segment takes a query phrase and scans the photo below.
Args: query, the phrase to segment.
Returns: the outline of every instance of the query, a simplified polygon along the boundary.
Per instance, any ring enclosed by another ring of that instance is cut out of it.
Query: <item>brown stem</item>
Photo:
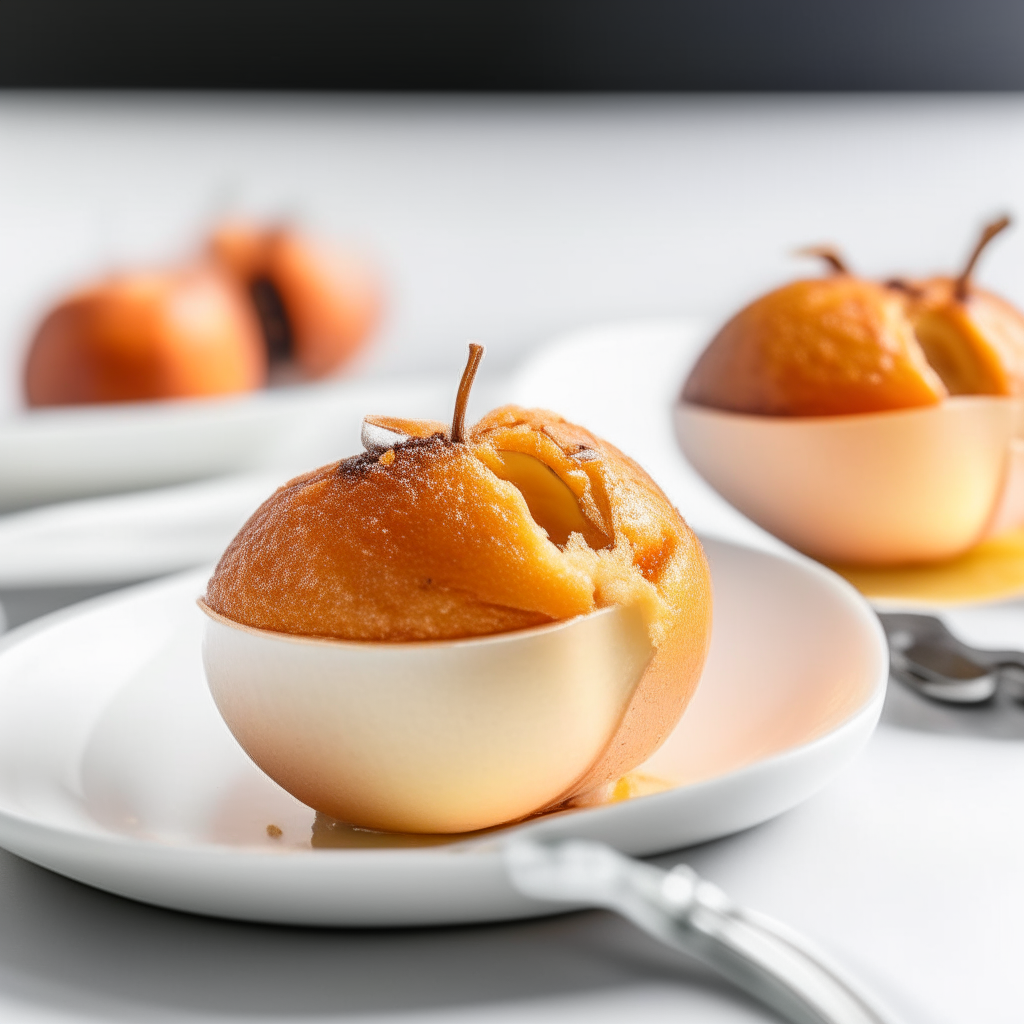
[[[971,282],[971,275],[980,256],[991,240],[1011,224],[1011,218],[1004,215],[985,226],[977,243],[969,258],[965,268],[955,282],[954,293],[957,300],[963,301],[967,298]]]
[[[842,256],[836,248],[828,245],[818,245],[801,248],[795,251],[795,255],[802,256],[808,256],[823,259],[829,266],[834,275],[845,275],[851,273]]]
[[[472,342],[469,346],[469,357],[461,379],[456,399],[454,415],[451,430],[451,441],[456,442],[463,442],[465,438],[465,416],[470,392],[476,373],[485,351],[483,346]]]
[[[913,297],[918,297],[923,293],[920,287],[902,278],[890,278],[883,283],[885,287],[901,291]]]

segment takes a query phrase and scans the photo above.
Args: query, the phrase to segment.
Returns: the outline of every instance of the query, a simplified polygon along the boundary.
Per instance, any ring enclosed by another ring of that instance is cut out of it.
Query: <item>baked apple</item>
[[[769,293],[744,308],[719,331],[695,365],[683,389],[684,402],[756,415],[799,416],[841,415],[936,405],[952,394],[1024,395],[1024,316],[1008,302],[973,285],[972,275],[977,259],[988,242],[1010,223],[1006,217],[987,225],[964,270],[956,277],[935,277],[920,281],[896,279],[876,283],[853,275],[835,251],[824,247],[807,251],[825,257],[832,272],[826,279],[799,280]]]
[[[874,282],[855,277],[831,248],[809,250],[826,259],[832,272],[826,279],[797,281],[755,300],[722,328],[699,359],[684,386],[676,411],[677,434],[684,452],[698,471],[740,511],[794,547],[832,564],[890,566],[944,561],[964,553],[987,537],[1024,524],[1024,316],[1008,302],[973,285],[972,273],[984,246],[1010,222],[1005,217],[988,225],[959,276]]]
[[[71,295],[47,315],[32,340],[25,371],[26,398],[32,406],[128,401],[223,394],[255,389],[266,381],[267,361],[255,316],[245,298],[228,278],[214,269],[200,266],[167,271],[118,275]]]
[[[368,416],[363,429],[364,453],[295,478],[270,497],[245,524],[216,567],[202,605],[208,614],[205,660],[212,693],[236,738],[260,766],[299,799],[338,820],[390,831],[455,832],[491,826],[570,803],[591,800],[653,753],[676,724],[698,682],[707,650],[711,619],[710,578],[700,543],[658,487],[636,463],[588,431],[550,412],[502,406],[468,428],[463,424],[468,392],[482,349],[475,345],[460,387],[453,424]]]
[[[302,375],[312,378],[325,376],[348,362],[364,344],[379,316],[381,302],[379,285],[368,267],[350,254],[324,246],[288,227],[260,228],[240,223],[225,224],[210,237],[209,246],[210,255],[250,293],[261,322],[271,364],[296,366]]]

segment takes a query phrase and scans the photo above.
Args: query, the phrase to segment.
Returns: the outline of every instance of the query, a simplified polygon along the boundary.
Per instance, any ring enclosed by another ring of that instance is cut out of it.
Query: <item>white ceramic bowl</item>
[[[560,623],[516,632],[448,642],[370,643],[299,637],[242,627],[202,606],[208,615],[202,656],[212,696],[232,733],[256,764],[297,799],[338,819],[364,827],[401,832],[467,832],[519,819],[567,797],[612,740],[653,652],[640,611],[616,606]]]
[[[936,561],[955,557],[990,535],[1024,523],[1024,443],[1018,438],[1023,408],[1019,399],[959,395],[933,407],[868,414],[822,417],[776,417],[736,414],[680,402],[675,409],[677,437],[689,461],[718,492],[753,521],[801,551],[831,563],[877,565]]]

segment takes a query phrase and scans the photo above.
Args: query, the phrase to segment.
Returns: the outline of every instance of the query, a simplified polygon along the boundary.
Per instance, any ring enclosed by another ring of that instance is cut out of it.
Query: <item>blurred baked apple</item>
[[[377,280],[366,264],[349,254],[329,247],[287,227],[264,228],[242,223],[223,224],[210,238],[209,250],[215,261],[231,274],[251,296],[261,322],[271,364],[292,363],[304,376],[315,378],[329,374],[349,361],[365,343],[380,314],[381,296]]]
[[[67,297],[47,315],[31,342],[25,373],[27,401],[33,406],[129,401],[211,395],[247,391],[261,386],[266,379],[267,359],[256,318],[248,302],[231,280],[215,269],[201,266],[180,269],[117,275]]]
[[[974,285],[971,277],[977,260],[988,241],[1010,224],[1005,216],[986,226],[963,271],[956,277],[935,277],[918,281],[895,279],[875,283],[852,274],[835,251],[825,247],[806,251],[825,258],[832,272],[828,278],[795,281],[757,299],[733,317],[713,339],[696,364],[681,394],[685,402],[740,413],[781,416],[812,416],[863,413],[935,405],[951,394],[1024,395],[1024,316],[1007,301]]]

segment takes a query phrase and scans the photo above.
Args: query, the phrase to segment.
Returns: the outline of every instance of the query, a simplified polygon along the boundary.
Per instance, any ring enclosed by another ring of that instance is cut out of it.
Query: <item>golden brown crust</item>
[[[490,532],[493,523],[518,511],[508,499],[482,522],[470,522],[463,512],[468,501],[485,501],[486,471],[467,450],[436,439],[398,446],[390,466],[370,456],[361,456],[321,469],[282,488],[258,510],[227,549],[210,583],[207,600],[214,610],[244,624],[276,631],[351,640],[400,641],[455,638],[518,629],[552,620],[526,566],[529,535],[513,546]],[[565,601],[564,612],[577,615],[583,596]]]
[[[682,392],[687,402],[743,413],[766,415],[809,416],[871,412],[936,404],[946,396],[946,388],[925,358],[915,338],[908,312],[909,298],[904,291],[844,275],[825,279],[797,281],[771,292],[744,308],[721,329],[697,362]]]
[[[1004,299],[971,285],[962,297],[954,277],[937,277],[920,281],[894,280],[883,285],[842,274],[821,280],[797,281],[757,299],[726,324],[698,360],[683,390],[684,401],[746,414],[794,416],[837,415],[893,410],[936,404],[949,394],[1024,395],[1024,316]]]
[[[507,408],[475,425],[468,445],[453,444],[437,434],[397,445],[389,461],[366,453],[288,481],[256,511],[227,549],[210,583],[207,601],[219,614],[257,628],[351,640],[401,641],[483,635],[585,614],[615,599],[608,595],[628,583],[651,608],[651,622],[658,620],[659,584],[695,540],[679,515],[643,470],[609,444],[552,414]],[[531,517],[521,494],[487,467],[498,449],[536,453],[573,489],[584,512],[616,540],[614,550],[596,552],[579,542],[559,551]],[[580,464],[571,457],[583,447],[603,456]]]

